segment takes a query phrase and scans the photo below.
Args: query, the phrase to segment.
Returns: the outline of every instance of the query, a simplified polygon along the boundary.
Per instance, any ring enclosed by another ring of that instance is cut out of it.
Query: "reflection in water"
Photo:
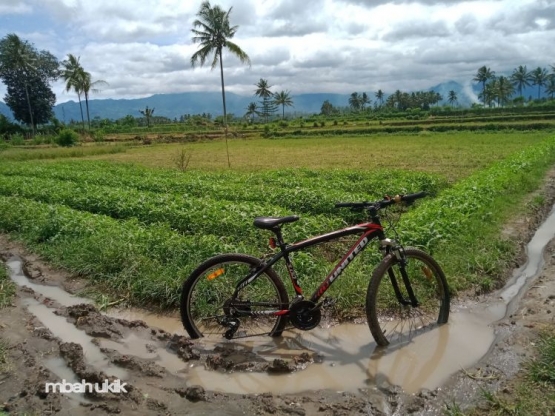
[[[254,340],[240,343],[250,346],[254,352],[263,355],[269,360],[276,358],[288,358],[306,351],[323,355],[323,363],[310,365],[304,370],[292,374],[275,376],[251,373],[237,373],[224,375],[196,367],[189,371],[189,381],[214,390],[237,393],[260,393],[268,391],[278,394],[301,392],[308,390],[330,389],[341,391],[353,391],[369,385],[380,385],[386,382],[400,386],[408,392],[415,392],[422,388],[432,389],[438,387],[449,376],[460,369],[474,364],[489,348],[494,338],[493,330],[480,318],[467,313],[454,314],[450,323],[414,338],[411,343],[400,347],[377,348],[366,325],[340,325],[327,330],[319,329],[304,333],[295,332],[284,337],[282,341],[269,340],[265,343],[256,344]]]

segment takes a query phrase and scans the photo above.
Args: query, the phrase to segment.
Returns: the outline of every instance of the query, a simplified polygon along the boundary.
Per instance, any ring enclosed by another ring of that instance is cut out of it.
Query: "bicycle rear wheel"
[[[281,280],[272,269],[268,269],[254,281],[240,290],[237,297],[232,299],[237,283],[248,275],[255,268],[261,264],[260,260],[254,257],[240,254],[224,254],[213,257],[201,264],[185,281],[182,288],[180,308],[183,325],[191,338],[207,337],[219,339],[226,336],[228,330],[227,337],[244,337],[267,334],[280,337],[288,318],[281,316],[271,315],[272,311],[287,309],[289,304],[287,292]]]
[[[406,264],[405,269],[413,291],[419,306],[412,306],[401,273],[401,263],[393,253],[385,257],[375,270],[368,288],[366,302],[366,312],[371,333],[379,346],[385,346],[391,343],[407,342],[416,336],[437,326],[446,323],[448,319],[450,298],[446,278],[439,264],[429,254],[414,248],[406,248],[405,252]],[[399,290],[396,294],[395,285]]]

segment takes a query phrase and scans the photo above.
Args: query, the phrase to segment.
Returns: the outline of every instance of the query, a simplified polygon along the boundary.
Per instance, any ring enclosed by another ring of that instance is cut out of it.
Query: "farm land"
[[[49,263],[87,281],[79,294],[94,299],[98,304],[139,307],[160,312],[176,311],[181,283],[200,262],[219,252],[241,252],[261,257],[270,250],[267,245],[269,234],[251,226],[255,216],[299,214],[302,220],[284,227],[285,240],[292,242],[364,220],[360,215],[334,208],[334,203],[380,199],[385,195],[426,191],[432,196],[403,211],[392,209],[386,219],[391,220],[405,245],[413,245],[431,252],[444,268],[455,298],[463,299],[481,296],[501,287],[522,256],[523,236],[504,233],[507,224],[522,218],[533,218],[554,202],[552,197],[537,192],[555,161],[555,136],[550,115],[521,120],[518,114],[507,120],[469,118],[465,128],[449,129],[456,121],[390,120],[366,123],[346,122],[309,128],[275,124],[269,129],[237,126],[226,142],[217,128],[180,133],[155,131],[105,133],[102,142],[84,142],[75,147],[64,149],[41,143],[3,148],[0,154],[0,231]],[[376,250],[367,250],[329,291],[336,302],[332,312],[335,319],[346,321],[361,318],[368,279],[378,260]],[[292,258],[306,293],[316,286],[334,264],[337,248],[325,246]],[[7,305],[15,290],[7,283],[1,284],[0,305]],[[453,404],[450,411],[455,415],[459,408]],[[496,395],[488,403],[494,407]]]

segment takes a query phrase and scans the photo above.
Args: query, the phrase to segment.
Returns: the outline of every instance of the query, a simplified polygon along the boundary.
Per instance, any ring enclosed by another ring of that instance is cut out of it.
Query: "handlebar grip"
[[[401,200],[406,202],[409,203],[421,198],[428,196],[428,193],[424,191],[420,192],[411,194],[403,195],[401,198]]]

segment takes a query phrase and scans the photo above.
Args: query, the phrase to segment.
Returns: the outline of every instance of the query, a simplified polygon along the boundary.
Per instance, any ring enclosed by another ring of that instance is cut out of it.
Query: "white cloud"
[[[7,14],[23,14],[30,13],[32,9],[24,0],[0,0],[0,15]]]
[[[386,91],[423,89],[447,80],[468,82],[480,66],[487,65],[499,73],[510,73],[518,64],[531,67],[553,65],[555,28],[555,3],[549,0],[311,0],[210,0],[226,10],[232,7],[231,22],[240,26],[234,41],[250,55],[252,66],[246,66],[228,54],[224,55],[226,87],[231,91],[251,96],[258,79],[265,78],[277,89],[287,89],[293,93],[318,92]],[[81,56],[82,65],[96,78],[110,82],[97,97],[127,98],[182,91],[215,90],[220,88],[219,72],[206,67],[192,69],[189,59],[198,47],[191,42],[191,27],[201,1],[160,0],[0,0],[0,25],[33,42],[38,49],[47,49],[62,59],[69,53]],[[61,83],[56,83],[58,101],[74,99],[71,94],[62,93]]]

